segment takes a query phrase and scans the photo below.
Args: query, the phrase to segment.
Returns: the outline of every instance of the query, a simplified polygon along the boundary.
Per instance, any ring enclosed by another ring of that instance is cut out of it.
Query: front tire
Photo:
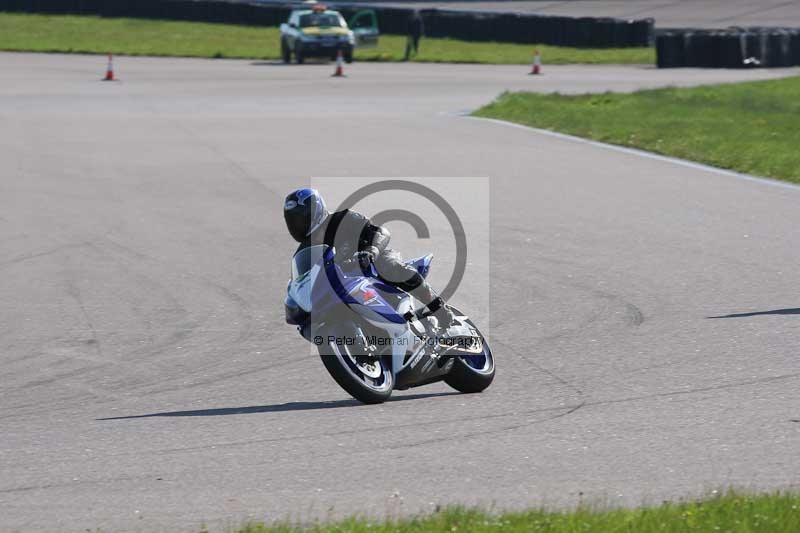
[[[378,377],[371,377],[365,374],[359,367],[349,347],[344,345],[340,346],[333,342],[318,346],[318,351],[324,365],[329,373],[341,387],[356,399],[366,404],[377,404],[385,402],[392,394],[394,383],[394,378],[389,368],[390,362],[384,359],[375,359],[375,366],[380,369]]]
[[[463,393],[477,393],[486,389],[493,381],[495,374],[495,366],[493,356],[490,348],[484,337],[471,320],[466,319],[466,323],[476,330],[482,341],[483,350],[481,354],[456,356],[451,370],[444,380],[451,388]],[[456,315],[463,316],[457,309],[451,308]]]

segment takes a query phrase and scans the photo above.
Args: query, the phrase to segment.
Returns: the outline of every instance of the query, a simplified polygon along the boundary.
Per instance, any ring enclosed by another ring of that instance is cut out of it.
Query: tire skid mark
[[[554,415],[532,421],[514,424],[492,430],[486,430],[469,434],[432,439],[425,441],[386,447],[383,448],[395,450],[427,444],[436,444],[442,442],[450,442],[454,439],[474,438],[504,432],[508,432],[528,426],[561,419],[585,408],[596,406],[613,405],[679,395],[687,395],[714,390],[727,389],[770,382],[800,378],[800,373],[768,377],[683,391],[676,391],[624,398],[583,402],[577,404],[548,407],[513,413],[472,417],[462,417],[446,421],[448,424],[474,420],[507,418],[513,416],[560,411]],[[429,425],[442,425],[441,419],[422,423],[417,422],[398,425],[374,426],[321,434],[317,433],[217,443],[196,446],[115,453],[108,456],[113,457],[148,454],[165,455],[176,453],[187,453],[218,448],[230,448],[280,442],[292,442],[313,439],[317,440],[321,437],[338,437],[375,432],[380,433]],[[18,491],[54,488],[71,485],[67,483],[44,486],[31,486],[0,490],[0,494]],[[346,454],[374,453],[374,450],[362,450],[347,448],[321,457],[336,457]],[[122,477],[111,480],[87,480],[83,483],[99,483],[107,481],[124,480],[129,478]],[[151,479],[148,475],[142,479]]]
[[[153,475],[141,475],[139,476],[119,476],[107,479],[84,480],[61,483],[53,483],[41,485],[31,485],[6,489],[0,489],[1,494],[63,488],[73,486],[77,484],[99,484],[111,482],[141,480],[151,480]],[[320,434],[307,435],[291,437],[280,437],[247,441],[162,450],[151,452],[157,455],[163,455],[176,452],[180,453],[225,447],[242,446],[272,442],[293,441],[303,439],[320,439]],[[425,444],[435,444],[441,442],[450,441],[454,438],[462,439],[475,437],[498,432],[495,430],[486,430],[465,435],[453,436],[427,440],[413,443],[406,443],[394,446],[383,446],[382,449],[394,451]],[[323,434],[324,438],[371,432],[385,432],[389,430],[418,427],[418,422],[408,424],[366,428],[359,430],[348,430]],[[540,409],[541,412],[567,409],[567,411],[532,422],[537,423],[545,422],[565,416],[579,409],[582,405],[572,407],[566,406]],[[316,458],[336,457],[346,453],[350,455],[373,454],[374,450],[349,450],[315,455]],[[142,455],[142,451],[112,454],[107,457],[117,457],[127,455]],[[442,420],[428,422],[422,424],[429,425],[436,424],[441,426]],[[447,420],[448,423],[461,421],[459,419]],[[506,418],[515,414],[498,415]],[[474,417],[478,419],[486,417]]]
[[[571,336],[577,337],[579,333],[596,323],[606,316],[612,316],[611,310],[613,306],[620,306],[625,314],[624,324],[628,327],[635,327],[641,325],[644,321],[644,315],[638,307],[615,294],[576,281],[571,278],[561,278],[560,283],[588,293],[594,298],[604,303],[598,308],[594,308],[589,316],[584,318],[576,325],[534,339],[532,348],[550,343],[556,343],[562,339]],[[539,364],[530,357],[509,343],[493,338],[492,342],[501,345],[542,372],[546,373],[561,383],[570,387],[583,399],[584,393],[580,388],[565,379]],[[534,268],[533,270],[544,277],[548,277],[549,272],[543,272]],[[534,283],[529,279],[520,281],[524,284]],[[509,280],[498,279],[502,283],[511,284]],[[514,284],[518,284],[515,279]]]
[[[581,389],[571,383],[554,372],[536,362],[524,355],[517,349],[510,344],[493,338],[492,342],[493,344],[502,346],[510,351],[519,358],[540,372],[549,376],[557,382],[570,388],[577,394],[582,397],[583,393]]]
[[[676,396],[691,395],[710,391],[732,389],[766,383],[800,378],[800,373],[793,373],[704,387],[700,387],[683,391],[674,391],[614,399],[590,401],[584,401],[571,405],[543,408],[506,414],[456,418],[447,421],[448,423],[501,418],[551,411],[564,411],[553,416],[541,419],[514,424],[506,427],[471,434],[475,436],[511,431],[536,424],[563,418],[585,408],[636,402]],[[241,441],[194,447],[156,451],[152,453],[169,453],[210,449],[218,447],[244,446],[272,442],[279,442],[309,439],[318,439],[322,436],[341,436],[371,432],[384,432],[400,429],[436,424],[441,425],[441,420],[389,426],[372,427],[322,434],[312,434]],[[465,438],[463,435],[429,441],[429,442],[450,441],[454,438]],[[342,453],[353,454],[353,450],[348,449]],[[424,444],[428,441],[415,443],[414,445]],[[375,453],[371,449],[368,453]]]
[[[5,378],[13,378],[19,371],[8,371],[9,367],[16,363],[24,362],[28,363],[31,359],[42,356],[35,352],[35,347],[60,340],[61,336],[41,337],[18,337],[14,338],[14,342],[7,344],[3,350],[8,353],[17,348],[28,351],[22,351],[20,356],[4,356],[3,363],[0,367],[0,377]],[[26,368],[21,371],[26,371]]]
[[[211,288],[226,299],[232,302],[236,305],[238,314],[244,326],[240,328],[238,335],[233,342],[238,343],[242,343],[252,338],[255,321],[254,314],[251,306],[244,298],[234,291],[220,284],[198,275],[192,273],[191,277]],[[140,256],[146,258],[151,261],[155,262],[155,258],[136,252]]]
[[[244,298],[229,288],[200,276],[196,277],[237,305],[238,313],[244,322],[244,327],[240,328],[239,334],[233,342],[240,344],[250,339],[253,335],[254,323],[254,314],[251,306]]]
[[[0,489],[0,494],[9,494],[39,490],[56,489],[72,487],[79,485],[92,485],[117,482],[140,481],[149,481],[153,480],[153,475],[122,475],[101,479],[74,479],[69,481],[58,483],[59,482],[36,485],[27,485],[4,489]]]
[[[143,358],[156,358],[156,363],[166,371],[158,374],[163,377],[133,384],[125,382],[127,391],[146,390],[151,394],[192,387],[193,384],[176,384],[175,380],[229,366],[226,357],[215,358],[208,364],[203,365],[196,361],[191,366],[176,374],[174,365],[160,362],[157,357],[170,347],[185,343],[202,324],[196,321],[185,321],[184,327],[175,329],[172,334],[154,345],[138,347],[126,353],[126,357]],[[137,263],[148,262],[161,269],[165,266],[162,261],[104,236],[101,242],[92,243],[95,247],[99,248],[125,271],[145,285],[150,286],[170,301],[174,309],[178,309],[185,320],[191,314],[160,282],[135,270],[127,258],[131,258]],[[203,332],[222,331],[220,335],[206,343],[205,353],[220,349],[222,345],[227,347],[243,343],[252,338],[255,328],[254,314],[248,302],[235,292],[222,285],[195,274],[189,274],[182,279],[187,277],[212,290],[234,304],[241,325],[236,336],[232,341],[227,335],[232,329],[217,330],[204,328]],[[139,364],[131,363],[134,368],[142,366],[141,358]],[[157,387],[166,383],[170,385],[165,387]],[[241,375],[250,373],[244,370]],[[219,381],[213,378],[211,382]]]
[[[582,403],[572,406],[562,407],[566,411],[547,417],[523,422],[499,428],[472,432],[468,432],[464,434],[454,435],[406,443],[406,442],[395,445],[383,446],[382,449],[396,450],[414,447],[422,445],[435,444],[443,442],[450,442],[457,438],[460,441],[487,435],[496,435],[501,433],[544,423],[571,415],[586,405],[583,401]],[[315,457],[327,457],[318,455]],[[333,456],[333,453],[326,456]]]
[[[170,117],[170,122],[180,131],[204,149],[212,152],[219,156],[234,172],[243,181],[255,186],[262,191],[266,191],[271,194],[270,200],[277,198],[283,198],[285,193],[273,189],[267,182],[263,182],[253,175],[240,163],[223,151],[223,149],[198,135],[198,131],[187,126],[175,118]],[[157,114],[155,110],[152,111]]]
[[[101,369],[111,363],[106,363],[90,368],[82,367],[56,374],[26,382],[19,389],[25,389],[33,387],[49,385],[53,384],[61,380],[79,376],[87,372]],[[72,359],[63,359],[59,362],[64,362]]]
[[[633,326],[637,326],[641,325],[645,321],[645,317],[642,311],[635,305],[625,300],[621,300],[625,306],[629,317],[630,323]]]
[[[586,401],[574,406],[565,412],[545,419],[521,423],[496,430],[488,430],[477,433],[457,436],[459,440],[476,436],[514,430],[564,417],[574,413],[582,408],[589,407],[611,405],[663,398],[697,394],[713,391],[730,389],[773,382],[800,378],[800,373],[794,373],[742,381],[734,383],[695,388],[684,391],[676,391],[608,400]],[[394,447],[390,446],[385,448],[393,449],[453,440],[452,438],[442,438],[416,442],[412,444],[401,444]]]
[[[173,321],[180,323],[181,327],[177,328],[169,335],[154,344],[147,346],[138,347],[126,353],[126,357],[146,357],[159,355],[166,348],[176,345],[192,335],[194,330],[200,325],[189,319],[190,313],[183,305],[180,300],[169,291],[164,284],[145,274],[135,269],[131,263],[122,259],[101,243],[95,241],[94,246],[139,284],[150,288],[150,291],[157,294],[165,299],[169,306],[163,310],[175,315]],[[149,329],[153,328],[149,317],[142,317],[144,325]],[[128,250],[127,248],[117,245],[118,249]],[[141,259],[141,255],[135,254],[136,259]]]
[[[587,292],[596,299],[605,302],[601,307],[592,309],[591,313],[574,326],[562,329],[553,333],[536,338],[538,344],[556,341],[567,336],[575,334],[589,327],[606,316],[612,316],[611,309],[612,305],[618,305],[626,315],[624,321],[626,326],[639,326],[645,321],[644,314],[637,306],[618,295],[579,283],[574,282],[571,278],[567,278],[570,282],[560,281],[561,285],[569,285],[574,288]],[[528,280],[514,280],[514,285],[522,284],[527,286],[532,283]],[[494,328],[508,324],[502,320],[494,324]],[[513,282],[506,280],[497,280],[509,285]]]
[[[94,348],[98,357],[103,358],[103,353],[98,334],[91,317],[86,308],[81,292],[74,279],[70,277],[67,281],[67,285],[66,289],[68,294],[75,300],[88,327],[91,333],[90,343]]]
[[[732,389],[781,381],[787,381],[800,378],[800,372],[796,373],[784,374],[774,376],[769,376],[747,380],[743,380],[735,382],[691,388],[684,390],[673,391],[614,399],[593,401],[586,404],[588,406],[595,406],[634,402],[653,399],[681,396],[715,391]]]
[[[13,242],[30,238],[30,234],[26,233],[20,233],[8,236],[4,238],[0,239],[0,244],[5,244]]]
[[[26,253],[0,263],[0,270],[29,260],[36,259],[59,253],[59,252],[70,249],[90,246],[90,243],[86,242],[79,243],[72,243],[64,244],[48,250],[37,252],[32,252]]]
[[[248,367],[241,370],[225,373],[217,374],[209,378],[181,385],[181,390],[188,390],[209,385],[219,384],[224,381],[245,376],[251,376],[262,372],[266,372],[276,368],[284,368],[293,364],[306,361],[305,359],[293,359],[270,363],[264,366],[252,367]],[[149,390],[148,393],[155,394],[163,392],[168,392],[174,388],[166,388],[162,389]]]
[[[125,270],[146,284],[153,287],[171,302],[174,309],[178,309],[183,319],[183,327],[177,328],[168,336],[157,343],[137,348],[127,354],[128,356],[149,358],[158,356],[171,347],[186,343],[187,339],[192,338],[197,330],[203,323],[196,320],[188,320],[190,312],[176,297],[166,290],[164,285],[152,278],[134,270],[133,266],[122,257],[131,257],[139,262],[148,261],[160,267],[162,265],[152,257],[104,237],[103,240],[111,244],[110,248],[99,243],[106,251],[107,255]],[[162,378],[141,383],[129,389],[134,390],[151,387],[160,383],[171,382],[180,377],[186,377],[186,371],[177,375],[169,372],[175,369],[173,364],[161,364],[167,372],[161,373]],[[217,287],[213,287],[216,292],[239,306],[239,302],[225,290],[221,290]],[[246,321],[249,327],[243,331],[240,329],[238,338],[247,338],[250,333],[252,319]],[[197,372],[208,370],[209,366],[192,365],[192,370]],[[225,364],[225,359],[214,363],[211,367]],[[207,328],[204,332],[217,331]],[[226,329],[223,334],[231,331]],[[117,253],[108,249],[113,248]],[[166,390],[175,389],[172,387]]]
[[[251,338],[253,334],[254,324],[255,320],[252,308],[248,302],[244,298],[234,291],[205,277],[193,273],[187,275],[211,288],[228,300],[234,303],[243,322],[245,324],[234,342],[241,343]],[[113,240],[108,237],[104,237],[104,240],[123,253],[152,263],[160,267],[167,266],[161,261],[154,257],[138,251],[130,247],[121,244]]]
[[[546,374],[560,383],[572,389],[582,398],[584,392],[579,388],[549,369],[541,365],[523,353],[511,344],[492,337],[492,343],[502,346],[510,351],[519,358],[532,366],[541,372]],[[541,344],[554,341],[579,331],[583,329],[595,321],[600,314],[599,312],[595,312],[592,316],[573,328],[566,328],[553,334],[543,336],[537,339],[537,344]]]
[[[630,326],[638,326],[645,322],[645,317],[640,308],[620,295],[600,289],[596,286],[582,283],[572,276],[560,274],[550,269],[546,269],[534,264],[524,265],[528,271],[532,271],[545,279],[552,280],[561,285],[574,288],[591,294],[596,297],[613,301],[621,305],[627,317],[626,323]],[[535,261],[555,264],[562,268],[566,266],[581,266],[579,262],[562,259],[564,253],[554,253],[551,258],[541,253],[535,256]],[[533,235],[530,230],[511,225],[498,225],[498,227],[517,232],[529,237]],[[499,278],[494,281],[509,285],[513,283],[515,287],[519,285],[532,285],[529,280],[522,279],[506,280]],[[589,321],[582,326],[588,325],[600,317],[595,315],[593,320]],[[544,247],[546,243],[537,243],[538,248]]]
[[[389,450],[394,451],[426,445],[446,442],[450,443],[455,440],[461,441],[488,435],[493,435],[555,420],[569,415],[581,409],[585,404],[581,403],[573,406],[562,406],[558,408],[551,408],[541,409],[540,411],[558,410],[563,411],[554,415],[498,428],[455,434],[451,434],[447,436],[425,439],[412,442],[404,442],[393,445],[382,445],[380,450]],[[349,450],[342,452],[337,451],[332,453],[319,454],[315,454],[315,458],[327,458],[338,457],[347,452],[347,456],[366,454],[374,454],[374,450],[367,450],[360,449],[356,450]],[[458,422],[463,420],[457,419],[453,419],[446,422]],[[442,425],[441,420],[436,423]],[[315,438],[319,438],[318,434]]]
[[[63,386],[89,394],[98,400],[106,399],[112,402],[121,398],[107,390],[101,390],[86,384],[61,382],[66,379],[89,375],[109,367],[121,365],[134,371],[141,368],[141,363],[123,359],[107,359],[100,348],[98,331],[93,322],[80,290],[73,276],[67,275],[66,293],[75,300],[92,334],[92,342],[85,344],[94,345],[95,357],[91,357],[86,354],[80,354],[75,357],[68,356],[60,360],[61,363],[74,360],[83,360],[93,363],[80,368],[24,383],[18,390],[34,387],[50,385],[57,382]],[[49,251],[25,256],[25,260],[48,255],[68,249],[77,248],[89,248],[101,257],[110,258],[120,268],[140,284],[151,288],[171,303],[170,309],[180,317],[187,316],[186,309],[159,284],[149,278],[134,271],[126,264],[109,254],[94,242],[83,242],[78,244],[65,245]],[[190,333],[184,329],[174,333],[159,345],[142,348],[137,347],[126,353],[126,357],[159,354],[165,347],[180,341]],[[24,408],[16,406],[13,414],[1,417],[5,419],[27,415]],[[48,410],[52,412],[69,411],[72,407],[68,406],[58,407],[51,406]],[[52,340],[63,343],[63,335]],[[166,370],[168,365],[160,365]],[[76,399],[81,399],[86,396],[81,396]],[[39,404],[33,404],[34,408]]]
[[[599,289],[595,286],[577,281],[573,278],[561,276],[558,282],[564,285],[589,292],[595,297],[619,304],[625,314],[625,327],[637,327],[645,323],[646,317],[639,307],[617,294]],[[621,376],[642,372],[652,368],[667,368],[681,364],[691,356],[677,356],[668,361],[662,362],[656,365],[650,365],[633,369],[619,370],[611,366]],[[570,334],[574,334],[592,323],[596,320],[584,320],[580,326],[539,338],[540,343],[553,342]],[[527,268],[545,278],[552,279],[552,272],[533,266],[528,266]],[[505,280],[497,280],[506,283],[511,283]],[[519,281],[525,284],[525,279]]]
[[[30,388],[48,386],[56,383],[80,394],[74,395],[61,396],[57,399],[61,402],[68,400],[84,400],[88,397],[98,403],[119,401],[124,398],[115,392],[83,383],[64,381],[82,376],[88,372],[100,370],[110,365],[109,363],[89,368],[79,368],[74,370],[53,375],[42,379],[27,382],[14,390],[25,390]],[[8,405],[9,414],[0,415],[0,419],[25,418],[40,411],[42,406],[47,406],[47,412],[51,414],[70,411],[74,406],[53,407],[53,398],[49,398],[40,403],[17,405]]]
[[[91,335],[90,340],[72,341],[73,345],[83,348],[87,346],[91,347],[95,353],[96,357],[72,357],[64,354],[59,360],[52,362],[53,366],[77,360],[87,360],[95,364],[88,367],[84,366],[68,371],[25,382],[20,386],[15,387],[15,390],[22,390],[34,387],[49,385],[58,382],[62,385],[90,396],[94,399],[107,399],[118,400],[119,396],[110,391],[101,389],[84,383],[63,383],[63,380],[82,375],[88,372],[95,371],[111,365],[113,361],[107,360],[103,352],[100,339],[91,316],[87,308],[81,291],[70,267],[67,267],[65,286],[66,293],[74,300]],[[56,251],[67,251],[68,260],[72,258],[68,251],[79,246],[62,246]],[[88,247],[94,251],[94,248],[90,242],[81,243],[80,248]],[[63,338],[57,338],[57,340],[63,344]],[[41,253],[36,257],[42,257]]]
[[[34,414],[38,414],[43,406],[47,406],[49,415],[69,410],[71,408],[65,407],[52,407],[53,399],[49,398],[41,403],[24,404],[10,408],[12,414],[4,414],[0,415],[0,420],[9,420],[17,418],[27,418]],[[58,400],[62,402],[69,401],[81,400],[85,399],[85,393],[76,394],[61,396]],[[27,412],[23,411],[26,409],[31,409]]]
[[[173,448],[154,450],[149,453],[163,454],[205,450],[220,447],[232,447],[245,446],[275,442],[282,442],[299,440],[316,439],[322,437],[336,437],[376,432],[383,433],[390,431],[408,429],[428,426],[475,421],[499,419],[527,414],[545,413],[555,411],[562,411],[573,412],[584,404],[564,405],[539,408],[518,412],[459,417],[449,419],[445,421],[439,420],[419,421],[403,424],[394,424],[343,430],[334,432],[304,434],[255,439],[240,441],[232,441],[196,446]],[[144,415],[139,418],[172,418],[166,415]],[[125,455],[138,454],[142,452],[124,452],[116,455]],[[547,419],[558,418],[566,413],[560,413],[553,417]],[[351,407],[359,408],[364,406],[356,405]],[[128,420],[136,417],[127,417]]]

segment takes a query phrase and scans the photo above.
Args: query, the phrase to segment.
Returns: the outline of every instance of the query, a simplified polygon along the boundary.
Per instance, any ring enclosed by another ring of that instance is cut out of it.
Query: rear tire
[[[381,375],[382,380],[380,383],[368,382],[369,378],[362,375],[360,380],[358,371],[349,359],[349,348],[345,346],[337,346],[333,344],[318,345],[318,351],[324,365],[329,373],[343,389],[356,399],[366,404],[377,404],[385,402],[392,394],[394,383],[394,379],[391,371],[387,370],[387,362],[379,359],[377,363],[382,366]]]
[[[467,323],[478,332],[483,343],[484,355],[485,359],[481,368],[477,368],[474,361],[480,361],[480,357],[475,357],[472,365],[467,362],[464,358],[469,356],[455,356],[453,367],[444,380],[449,386],[458,391],[464,393],[477,393],[486,389],[493,381],[495,374],[495,366],[493,356],[490,347],[483,336],[475,325],[471,320],[467,319]],[[454,308],[450,308],[458,315],[464,315]]]
[[[451,372],[445,377],[444,381],[452,388],[462,393],[478,393],[483,391],[492,383],[494,376],[494,367],[489,374],[479,374],[459,357],[457,357],[454,362]]]

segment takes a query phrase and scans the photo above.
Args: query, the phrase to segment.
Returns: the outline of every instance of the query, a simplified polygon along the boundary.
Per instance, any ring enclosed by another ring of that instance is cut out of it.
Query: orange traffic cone
[[[338,50],[336,60],[336,65],[334,73],[333,72],[332,77],[344,77],[343,68],[343,55],[341,50]]]
[[[105,76],[101,81],[115,81],[113,70],[113,66],[112,53],[108,53],[108,59],[107,68]]]
[[[541,56],[537,48],[534,52],[534,59],[532,65],[530,75],[536,75],[541,74]]]

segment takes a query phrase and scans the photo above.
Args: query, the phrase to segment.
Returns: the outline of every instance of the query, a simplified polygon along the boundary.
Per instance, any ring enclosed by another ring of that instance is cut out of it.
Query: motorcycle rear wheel
[[[495,366],[491,349],[478,328],[471,320],[467,319],[466,322],[477,331],[482,341],[483,353],[474,355],[456,355],[451,371],[443,380],[452,388],[463,393],[477,393],[486,389],[493,381],[495,374]],[[463,316],[461,312],[454,308],[451,308],[456,315]]]

